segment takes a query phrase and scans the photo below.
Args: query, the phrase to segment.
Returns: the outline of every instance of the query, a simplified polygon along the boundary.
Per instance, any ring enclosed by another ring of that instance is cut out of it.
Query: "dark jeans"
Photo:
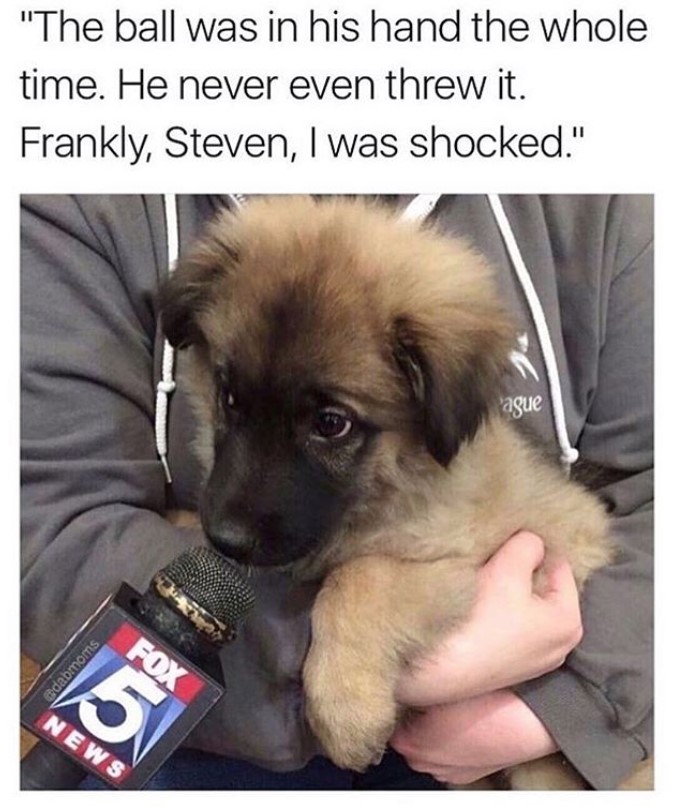
[[[389,748],[381,763],[362,774],[355,774],[337,767],[326,759],[320,757],[314,758],[304,769],[286,773],[276,773],[246,762],[189,750],[178,750],[151,779],[145,788],[151,790],[349,790],[353,789],[376,790],[432,790],[446,788],[431,777],[411,770],[401,756]],[[89,776],[79,788],[89,790],[109,788],[97,778]]]

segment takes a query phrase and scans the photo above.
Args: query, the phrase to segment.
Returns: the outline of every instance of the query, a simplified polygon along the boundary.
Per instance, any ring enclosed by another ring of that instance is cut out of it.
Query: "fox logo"
[[[99,747],[111,754],[111,759],[133,768],[141,761],[204,688],[204,681],[196,674],[185,667],[132,623],[121,624],[79,674],[54,702],[51,710],[72,730],[59,735],[71,737],[63,745],[71,753],[78,751],[81,758],[99,772],[109,769],[95,763],[97,755],[94,748]],[[106,772],[106,778],[114,777],[119,766],[113,765],[113,772]]]
[[[133,661],[140,658],[143,671],[172,692],[176,690],[176,684],[178,679],[188,674],[187,670],[161,650],[157,649],[146,637],[140,636],[138,640],[126,654],[127,659]]]

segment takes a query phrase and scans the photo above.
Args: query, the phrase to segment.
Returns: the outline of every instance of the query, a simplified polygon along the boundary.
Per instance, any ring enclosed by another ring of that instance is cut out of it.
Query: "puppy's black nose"
[[[207,536],[214,546],[223,554],[245,564],[250,561],[256,547],[257,539],[248,527],[232,519],[215,521],[203,515],[202,524]]]

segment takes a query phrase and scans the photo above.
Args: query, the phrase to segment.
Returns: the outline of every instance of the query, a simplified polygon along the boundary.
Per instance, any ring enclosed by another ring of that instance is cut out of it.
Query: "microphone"
[[[21,704],[21,723],[41,740],[21,762],[21,790],[74,789],[90,771],[116,789],[140,789],[226,691],[217,652],[225,642],[235,639],[237,626],[254,604],[254,592],[229,561],[207,547],[193,547],[157,572],[143,596],[124,582],[113,596],[108,597],[40,674]]]

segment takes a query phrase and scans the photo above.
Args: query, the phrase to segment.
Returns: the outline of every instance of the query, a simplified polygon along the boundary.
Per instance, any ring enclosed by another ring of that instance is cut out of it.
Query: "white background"
[[[24,192],[510,192],[639,192],[656,194],[657,230],[657,449],[658,693],[658,794],[624,794],[632,800],[662,797],[675,788],[670,768],[674,739],[674,660],[675,518],[673,506],[677,346],[674,327],[677,209],[675,202],[675,101],[677,29],[673,4],[667,0],[636,0],[623,4],[627,16],[644,16],[651,32],[646,44],[544,45],[536,35],[527,43],[507,45],[445,44],[373,46],[366,42],[338,45],[271,45],[266,43],[193,45],[40,44],[38,27],[20,23],[20,8],[59,8],[58,3],[2,0],[2,123],[0,127],[3,307],[1,319],[5,369],[2,396],[2,480],[8,582],[13,590],[6,630],[18,642],[16,582],[19,557],[18,454],[19,367],[18,356],[18,199]],[[250,160],[155,160],[136,169],[121,161],[19,160],[20,125],[40,122],[53,131],[91,130],[101,123],[120,123],[160,134],[175,123],[216,131],[280,130],[300,138],[311,121],[329,129],[409,132],[433,120],[449,126],[477,129],[502,121],[516,129],[551,129],[558,123],[584,125],[586,135],[569,160],[415,160],[299,161],[292,165]],[[290,76],[299,73],[374,73],[404,65],[415,73],[464,74],[511,67],[528,97],[525,102],[349,103],[278,103],[218,101],[179,105],[169,100],[118,105],[113,100],[48,104],[20,102],[18,74],[35,66],[49,72],[94,75],[108,91],[120,65],[170,76],[180,73],[267,73]],[[388,16],[439,14],[461,7],[535,19],[540,14],[571,10],[616,16],[619,3],[602,0],[573,1],[481,0],[474,2],[365,2],[338,0],[332,3],[174,0],[178,13],[256,16],[271,9],[301,18],[310,6],[329,15],[334,8],[363,20],[372,5]],[[171,5],[169,1],[143,0],[93,3],[71,0],[63,5],[69,12],[110,17],[115,6],[137,17]],[[15,792],[17,708],[2,731],[11,773],[5,780],[7,792]],[[19,654],[6,653],[9,672],[6,698],[14,707]],[[403,794],[389,796],[403,802],[410,800]]]

